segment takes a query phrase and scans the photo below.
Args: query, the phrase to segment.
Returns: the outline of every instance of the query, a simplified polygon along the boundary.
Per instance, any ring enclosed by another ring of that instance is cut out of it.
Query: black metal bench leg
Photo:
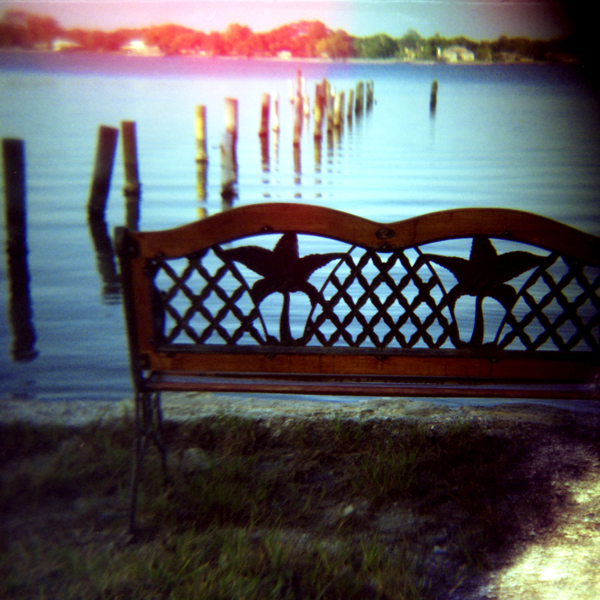
[[[143,462],[148,438],[150,437],[160,452],[163,478],[163,485],[168,481],[168,473],[166,448],[162,438],[162,412],[160,406],[160,394],[138,393],[136,397],[135,423],[136,435],[134,440],[132,474],[130,488],[130,500],[129,533],[134,536],[136,532],[136,519],[138,490],[143,468]]]
[[[143,419],[142,414],[144,411],[143,406],[147,401],[146,394],[137,393],[135,401],[135,437],[132,450],[132,471],[130,487],[130,503],[129,526],[129,534],[134,535],[136,531],[136,522],[137,500],[139,482],[142,468],[143,456],[145,451],[146,437],[143,427]]]
[[[162,414],[160,394],[159,391],[153,395],[152,402],[152,410],[153,426],[151,430],[151,436],[156,446],[160,453],[163,479],[163,486],[169,481],[166,446],[165,446],[162,434]]]

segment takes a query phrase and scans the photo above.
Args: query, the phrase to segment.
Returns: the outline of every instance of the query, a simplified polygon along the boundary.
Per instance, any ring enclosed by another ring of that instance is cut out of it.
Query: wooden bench
[[[149,437],[165,455],[160,435],[160,393],[164,391],[193,391],[426,397],[597,398],[600,355],[600,239],[549,219],[520,211],[496,209],[464,209],[439,212],[385,225],[339,211],[307,205],[273,203],[236,208],[172,230],[139,233],[119,227],[116,232],[136,401],[137,435],[132,492],[132,530],[135,525],[135,501],[144,448]]]

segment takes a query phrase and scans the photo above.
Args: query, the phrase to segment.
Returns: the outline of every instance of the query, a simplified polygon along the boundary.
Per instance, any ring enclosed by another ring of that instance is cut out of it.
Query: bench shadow
[[[246,483],[251,489],[257,481],[268,479],[269,487],[266,503],[254,514],[254,525],[266,529],[276,523],[278,528],[324,538],[362,539],[365,534],[377,538],[391,557],[402,550],[414,564],[419,585],[429,598],[466,598],[485,583],[491,573],[514,564],[530,544],[541,542],[557,531],[572,503],[571,484],[589,478],[600,461],[600,421],[596,415],[571,413],[542,406],[533,419],[518,407],[510,407],[510,414],[488,417],[483,413],[454,421],[378,419],[362,422],[351,420],[298,420],[281,418],[249,420],[226,417],[205,418],[184,430],[172,421],[164,424],[168,447],[200,447],[221,465],[215,474],[227,487],[227,464],[233,457],[248,458]],[[201,495],[193,497],[177,484],[171,496],[179,527],[205,528],[215,522],[245,526],[250,523],[240,491],[232,509]],[[213,476],[205,470],[196,476],[208,482]]]
[[[164,439],[168,449],[170,484],[163,486],[158,452],[150,447],[141,483],[140,534],[135,541],[124,538],[132,422],[81,427],[1,425],[0,472],[4,485],[0,501],[5,538],[34,548],[55,544],[62,552],[70,550],[73,531],[103,537],[115,542],[112,577],[132,562],[131,547],[142,554],[152,548],[178,571],[188,555],[173,553],[178,544],[215,545],[214,573],[223,566],[217,558],[232,535],[239,536],[244,549],[239,561],[258,560],[261,585],[268,586],[280,577],[291,598],[315,597],[311,578],[321,572],[325,557],[336,578],[320,574],[322,586],[333,582],[327,597],[467,600],[482,597],[480,591],[494,574],[517,563],[531,546],[556,537],[578,507],[577,488],[587,486],[600,472],[600,416],[542,407],[511,406],[476,409],[471,407],[420,418],[396,417],[298,417],[273,416],[254,418],[224,414],[164,424]],[[28,589],[29,558],[17,554],[21,571],[20,586]],[[268,548],[281,560],[274,576],[265,556]],[[55,585],[70,586],[70,571],[65,568]],[[93,564],[102,551],[89,546],[87,551]],[[596,507],[590,527],[598,529],[600,520]]]

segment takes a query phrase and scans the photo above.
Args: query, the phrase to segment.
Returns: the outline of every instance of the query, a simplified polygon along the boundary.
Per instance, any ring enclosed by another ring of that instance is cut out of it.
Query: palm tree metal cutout
[[[313,308],[317,303],[322,301],[322,297],[315,287],[308,280],[312,273],[332,260],[343,258],[343,254],[337,253],[315,254],[299,257],[298,241],[296,233],[288,232],[281,237],[272,251],[258,246],[245,246],[223,251],[223,256],[228,260],[239,262],[262,277],[254,283],[250,291],[250,295],[256,307],[268,296],[276,292],[282,293],[284,300],[280,320],[280,344],[291,345],[294,341],[292,337],[289,323],[290,293],[301,292],[307,295]]]
[[[446,300],[453,313],[456,302],[462,296],[467,295],[476,297],[476,313],[472,336],[470,342],[462,342],[459,336],[457,323],[453,323],[454,347],[483,347],[484,330],[483,299],[488,296],[498,301],[508,313],[512,309],[517,299],[517,291],[506,282],[539,265],[544,257],[521,251],[513,251],[499,255],[488,237],[474,237],[469,260],[457,257],[451,257],[426,254],[424,258],[439,265],[452,272],[457,280],[455,287],[448,293]]]

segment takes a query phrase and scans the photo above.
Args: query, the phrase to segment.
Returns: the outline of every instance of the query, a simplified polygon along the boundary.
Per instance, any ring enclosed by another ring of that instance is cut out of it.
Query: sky
[[[502,35],[547,39],[573,33],[575,26],[572,9],[580,0],[126,0],[35,0],[13,1],[0,0],[0,13],[7,9],[16,8],[54,17],[62,26],[110,31],[122,27],[138,27],[168,23],[176,23],[201,31],[223,31],[232,22],[248,26],[255,32],[269,31],[282,24],[303,20],[320,20],[332,29],[343,29],[352,35],[363,36],[384,33],[398,38],[411,29],[417,30],[424,38],[438,33],[446,38],[462,35],[475,40],[493,40]]]

